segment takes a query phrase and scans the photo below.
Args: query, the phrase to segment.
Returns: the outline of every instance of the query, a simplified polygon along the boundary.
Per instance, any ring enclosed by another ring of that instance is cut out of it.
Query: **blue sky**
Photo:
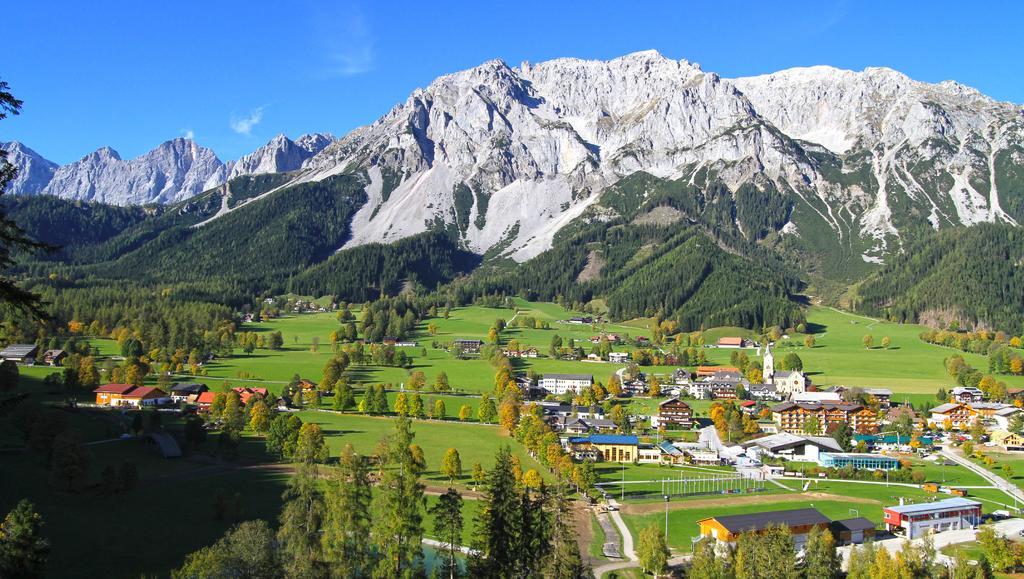
[[[999,99],[1024,104],[1024,67],[1020,45],[1024,24],[1024,2],[989,2],[981,10],[965,2],[732,2],[532,2],[318,2],[304,1],[54,2],[21,0],[6,8],[0,27],[6,54],[0,75],[25,102],[23,115],[0,122],[0,141],[20,140],[52,160],[65,164],[101,146],[115,147],[125,159],[136,156],[175,136],[191,135],[227,160],[249,152],[280,132],[295,137],[305,132],[326,131],[339,135],[374,120],[434,77],[499,57],[512,65],[564,56],[605,59],[652,48],[671,58],[685,58],[726,77],[764,73],[795,66],[826,64],[859,70],[867,66],[889,66],[923,81],[957,80]]]

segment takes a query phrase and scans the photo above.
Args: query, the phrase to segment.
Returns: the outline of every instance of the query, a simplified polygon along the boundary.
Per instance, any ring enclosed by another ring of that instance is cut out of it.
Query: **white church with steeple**
[[[771,350],[771,344],[767,343],[765,348],[765,352],[763,357],[762,374],[765,383],[773,385],[778,393],[788,398],[794,394],[802,393],[806,392],[807,382],[805,375],[800,371],[780,371],[776,372],[774,362],[774,355]]]

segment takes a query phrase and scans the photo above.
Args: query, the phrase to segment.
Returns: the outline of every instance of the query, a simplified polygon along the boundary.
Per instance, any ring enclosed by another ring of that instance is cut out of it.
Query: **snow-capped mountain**
[[[324,133],[305,134],[294,141],[283,135],[279,135],[252,153],[244,156],[237,161],[232,168],[229,179],[244,175],[290,172],[300,169],[306,161],[329,145],[335,139],[332,135]]]
[[[824,67],[791,70],[761,77],[724,79],[686,61],[673,61],[649,50],[605,62],[563,59],[511,68],[499,60],[437,79],[373,124],[353,131],[307,162],[300,180],[317,180],[339,172],[365,171],[369,201],[355,217],[348,247],[376,241],[391,241],[440,226],[457,229],[467,247],[481,253],[496,248],[520,261],[550,248],[555,233],[574,219],[609,215],[586,208],[598,204],[602,190],[636,171],[705,188],[719,183],[734,194],[745,184],[786,199],[788,216],[773,226],[783,237],[830,230],[827,236],[845,244],[865,261],[877,261],[900,244],[901,231],[919,225],[937,227],[989,221],[1017,222],[1024,219],[1024,192],[1017,175],[1024,160],[1021,107],[997,102],[957,83],[925,84],[886,68],[853,72]],[[749,237],[741,219],[735,226]]]
[[[41,191],[50,181],[59,165],[44,158],[33,150],[16,141],[5,143],[0,143],[0,148],[7,153],[7,161],[17,167],[18,171],[14,179],[8,186],[8,191],[16,195]]]

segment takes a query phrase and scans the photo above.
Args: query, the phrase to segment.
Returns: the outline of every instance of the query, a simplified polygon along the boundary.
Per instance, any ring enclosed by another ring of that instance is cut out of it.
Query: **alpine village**
[[[890,56],[868,51],[859,72],[817,65],[835,51],[757,57],[741,66],[708,47],[672,43],[662,52],[579,47],[523,30],[525,45],[509,36],[456,38],[455,25],[405,4],[393,11],[363,4],[355,27],[328,33],[356,43],[373,21],[373,65],[346,55],[332,76],[267,74],[266,94],[235,102],[269,103],[226,127],[182,135],[126,159],[107,146],[86,154],[94,139],[157,141],[183,122],[161,104],[96,136],[74,108],[68,75],[100,66],[72,53],[113,43],[109,26],[85,46],[50,30],[45,37],[65,61],[60,67],[9,65],[0,85],[0,578],[68,577],[210,579],[444,578],[963,579],[1024,576],[1024,108],[944,77],[961,74],[986,87],[991,67],[975,71],[901,44],[908,67],[928,82],[882,66]],[[111,102],[89,101],[101,116],[122,101],[118,91],[169,99],[197,120],[213,113],[242,73],[223,61],[210,84],[157,85],[149,72],[120,73],[124,84],[81,81]],[[22,6],[11,17],[31,29],[118,17],[112,7]],[[234,22],[218,21],[216,33],[178,11],[172,24],[200,45],[220,35],[260,53]],[[384,22],[393,19],[398,37],[406,25],[445,27],[389,61]],[[116,50],[132,63],[164,41],[131,33]],[[129,17],[161,31],[166,8],[138,4]],[[676,8],[638,4],[617,30],[648,10],[684,27]],[[316,4],[260,10],[328,11],[327,21],[351,22],[341,8]],[[256,137],[275,125],[341,131]],[[679,59],[686,45],[724,72]],[[1018,74],[990,88],[1021,97]],[[873,9],[844,4],[841,27]],[[224,161],[199,140],[241,152]],[[48,48],[13,48],[31,62]],[[545,57],[506,65],[501,55]],[[583,25],[562,13],[567,31]]]

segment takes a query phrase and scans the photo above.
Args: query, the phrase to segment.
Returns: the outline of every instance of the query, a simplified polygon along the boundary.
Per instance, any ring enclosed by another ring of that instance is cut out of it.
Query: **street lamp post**
[[[668,508],[670,496],[668,494],[664,495],[665,503],[665,541],[668,546],[668,538],[669,534],[668,527],[668,512],[669,512]]]

